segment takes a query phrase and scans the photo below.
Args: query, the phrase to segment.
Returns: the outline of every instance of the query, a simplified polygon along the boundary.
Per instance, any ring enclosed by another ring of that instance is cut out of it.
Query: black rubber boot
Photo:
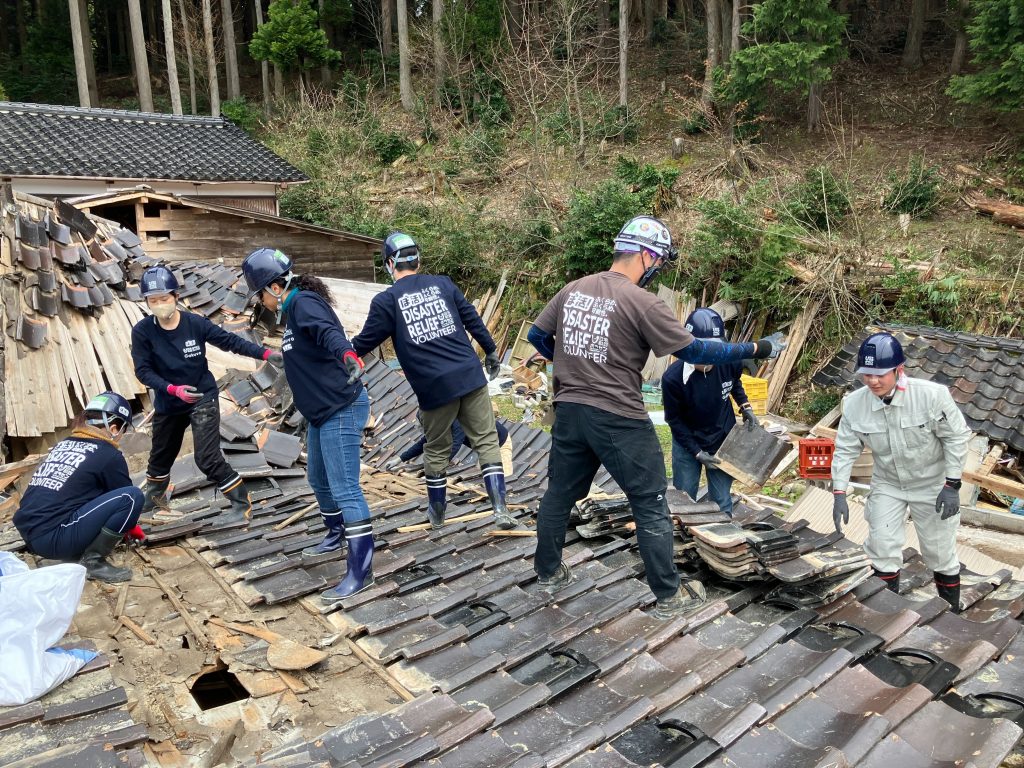
[[[892,572],[883,572],[873,568],[873,575],[881,579],[885,582],[887,588],[892,591],[898,594],[899,592],[900,576],[900,571]]]
[[[938,596],[945,600],[950,606],[950,611],[955,614],[959,614],[961,610],[960,602],[961,582],[959,573],[955,575],[949,575],[936,572],[933,576]]]
[[[302,549],[302,555],[311,557],[332,552],[339,551],[344,545],[344,539],[345,529],[341,513],[337,510],[328,515],[321,512],[321,516],[326,528],[326,534],[322,543]]]
[[[229,509],[221,516],[221,521],[228,523],[244,522],[248,523],[251,518],[252,512],[251,502],[248,491],[243,480],[240,478],[237,483],[222,492],[231,503]]]
[[[432,527],[436,529],[443,528],[446,510],[447,476],[443,473],[439,475],[425,475],[428,495],[428,505],[427,514]]]
[[[166,493],[169,485],[170,476],[168,475],[161,478],[155,478],[147,476],[144,488],[144,504],[142,510],[143,515],[151,512],[155,509],[169,510],[170,506],[166,497]]]
[[[80,562],[86,569],[88,578],[110,583],[129,581],[132,577],[132,570],[125,568],[120,568],[109,563],[106,559],[122,539],[122,534],[103,528],[93,542],[86,548],[81,557]]]
[[[485,487],[493,510],[496,524],[498,528],[507,530],[517,527],[517,521],[508,508],[506,502],[506,493],[505,480],[502,465],[498,464],[488,464],[481,467]]]

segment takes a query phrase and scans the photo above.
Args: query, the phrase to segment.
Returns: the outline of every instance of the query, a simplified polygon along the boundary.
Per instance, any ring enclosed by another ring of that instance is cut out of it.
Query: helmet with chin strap
[[[250,299],[277,279],[290,275],[293,267],[293,261],[280,250],[271,248],[260,248],[250,253],[242,263],[243,276],[249,289],[248,298]]]
[[[725,341],[725,334],[724,321],[718,312],[710,308],[703,307],[694,310],[686,320],[685,326],[694,337],[705,340],[721,342]]]
[[[385,268],[392,277],[397,264],[406,264],[415,269],[420,259],[420,252],[416,243],[410,235],[397,231],[390,234],[385,240],[382,250],[382,255]]]
[[[645,287],[658,273],[663,267],[674,262],[679,253],[672,245],[671,235],[666,225],[658,219],[651,216],[641,215],[630,219],[622,228],[614,240],[614,248],[616,252],[631,253],[640,253],[645,251],[651,254],[654,260],[651,266],[646,270],[638,283],[639,287]]]
[[[131,426],[131,407],[127,400],[120,394],[110,391],[105,391],[92,398],[85,407],[84,414],[86,421],[90,426],[104,427],[109,431],[115,424],[122,431]]]

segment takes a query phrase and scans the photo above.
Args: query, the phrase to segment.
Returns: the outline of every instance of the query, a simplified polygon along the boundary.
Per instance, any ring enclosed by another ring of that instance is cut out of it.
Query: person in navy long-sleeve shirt
[[[711,365],[694,365],[680,360],[669,366],[662,378],[662,394],[666,421],[672,432],[673,485],[696,498],[702,468],[706,471],[709,496],[727,515],[732,513],[731,486],[734,479],[716,466],[717,460],[714,456],[736,423],[730,397],[740,408],[744,420],[751,428],[757,421],[742,385],[743,362],[734,361]],[[706,308],[700,308],[691,313],[685,326],[697,338],[712,342],[724,340],[724,323],[716,311]]]
[[[252,516],[249,495],[241,476],[229,466],[220,448],[218,388],[206,360],[206,343],[229,352],[282,365],[281,355],[254,344],[217,326],[206,318],[177,308],[178,282],[169,268],[159,266],[147,269],[142,278],[142,292],[152,316],[140,320],[132,329],[132,357],[137,378],[155,392],[151,450],[147,471],[144,513],[166,505],[165,498],[172,466],[180,450],[186,428],[192,427],[195,460],[198,467],[232,503],[222,522],[240,522]]]
[[[484,351],[488,375],[493,379],[501,369],[495,344],[480,316],[449,277],[419,274],[420,252],[412,237],[396,231],[386,239],[383,250],[384,263],[395,284],[373,298],[363,330],[352,340],[357,354],[363,356],[391,338],[401,366],[419,401],[426,438],[424,464],[428,496],[428,516],[433,527],[442,527],[446,510],[447,468],[452,442],[451,424],[458,418],[472,446],[478,453],[484,482],[499,528],[515,528],[516,521],[507,508],[504,473],[487,384],[480,362],[467,337],[467,330]]]

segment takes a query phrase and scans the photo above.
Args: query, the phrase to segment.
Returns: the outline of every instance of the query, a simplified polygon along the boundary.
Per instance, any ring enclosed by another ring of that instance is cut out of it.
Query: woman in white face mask
[[[137,378],[155,391],[151,451],[148,468],[143,512],[148,513],[156,506],[167,507],[166,496],[172,466],[181,447],[185,430],[192,426],[195,460],[198,467],[232,504],[220,521],[226,523],[246,522],[252,514],[249,496],[241,477],[227,463],[220,448],[218,390],[207,364],[205,346],[207,342],[227,351],[284,366],[281,354],[256,345],[215,325],[207,318],[179,309],[177,305],[178,281],[168,267],[158,266],[146,270],[141,280],[142,294],[152,315],[138,322],[132,332],[132,354]]]

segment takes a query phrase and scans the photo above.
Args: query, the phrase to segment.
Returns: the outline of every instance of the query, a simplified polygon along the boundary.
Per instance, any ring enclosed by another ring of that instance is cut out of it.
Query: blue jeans
[[[103,528],[119,533],[125,533],[137,524],[144,501],[143,492],[133,485],[108,492],[89,501],[69,516],[66,522],[61,523],[50,530],[33,538],[28,544],[32,552],[43,557],[62,560],[78,560],[85,550],[99,535]]]
[[[706,470],[709,498],[719,506],[722,511],[731,517],[733,506],[731,496],[732,477],[720,469],[705,467],[687,450],[673,440],[672,445],[672,460],[673,482],[676,489],[683,491],[692,498],[696,499],[702,469]]]
[[[360,486],[360,460],[362,434],[369,417],[369,399],[364,387],[360,394],[352,403],[333,414],[320,427],[308,426],[307,437],[307,479],[325,516],[340,509],[346,525],[368,520],[371,514]]]

